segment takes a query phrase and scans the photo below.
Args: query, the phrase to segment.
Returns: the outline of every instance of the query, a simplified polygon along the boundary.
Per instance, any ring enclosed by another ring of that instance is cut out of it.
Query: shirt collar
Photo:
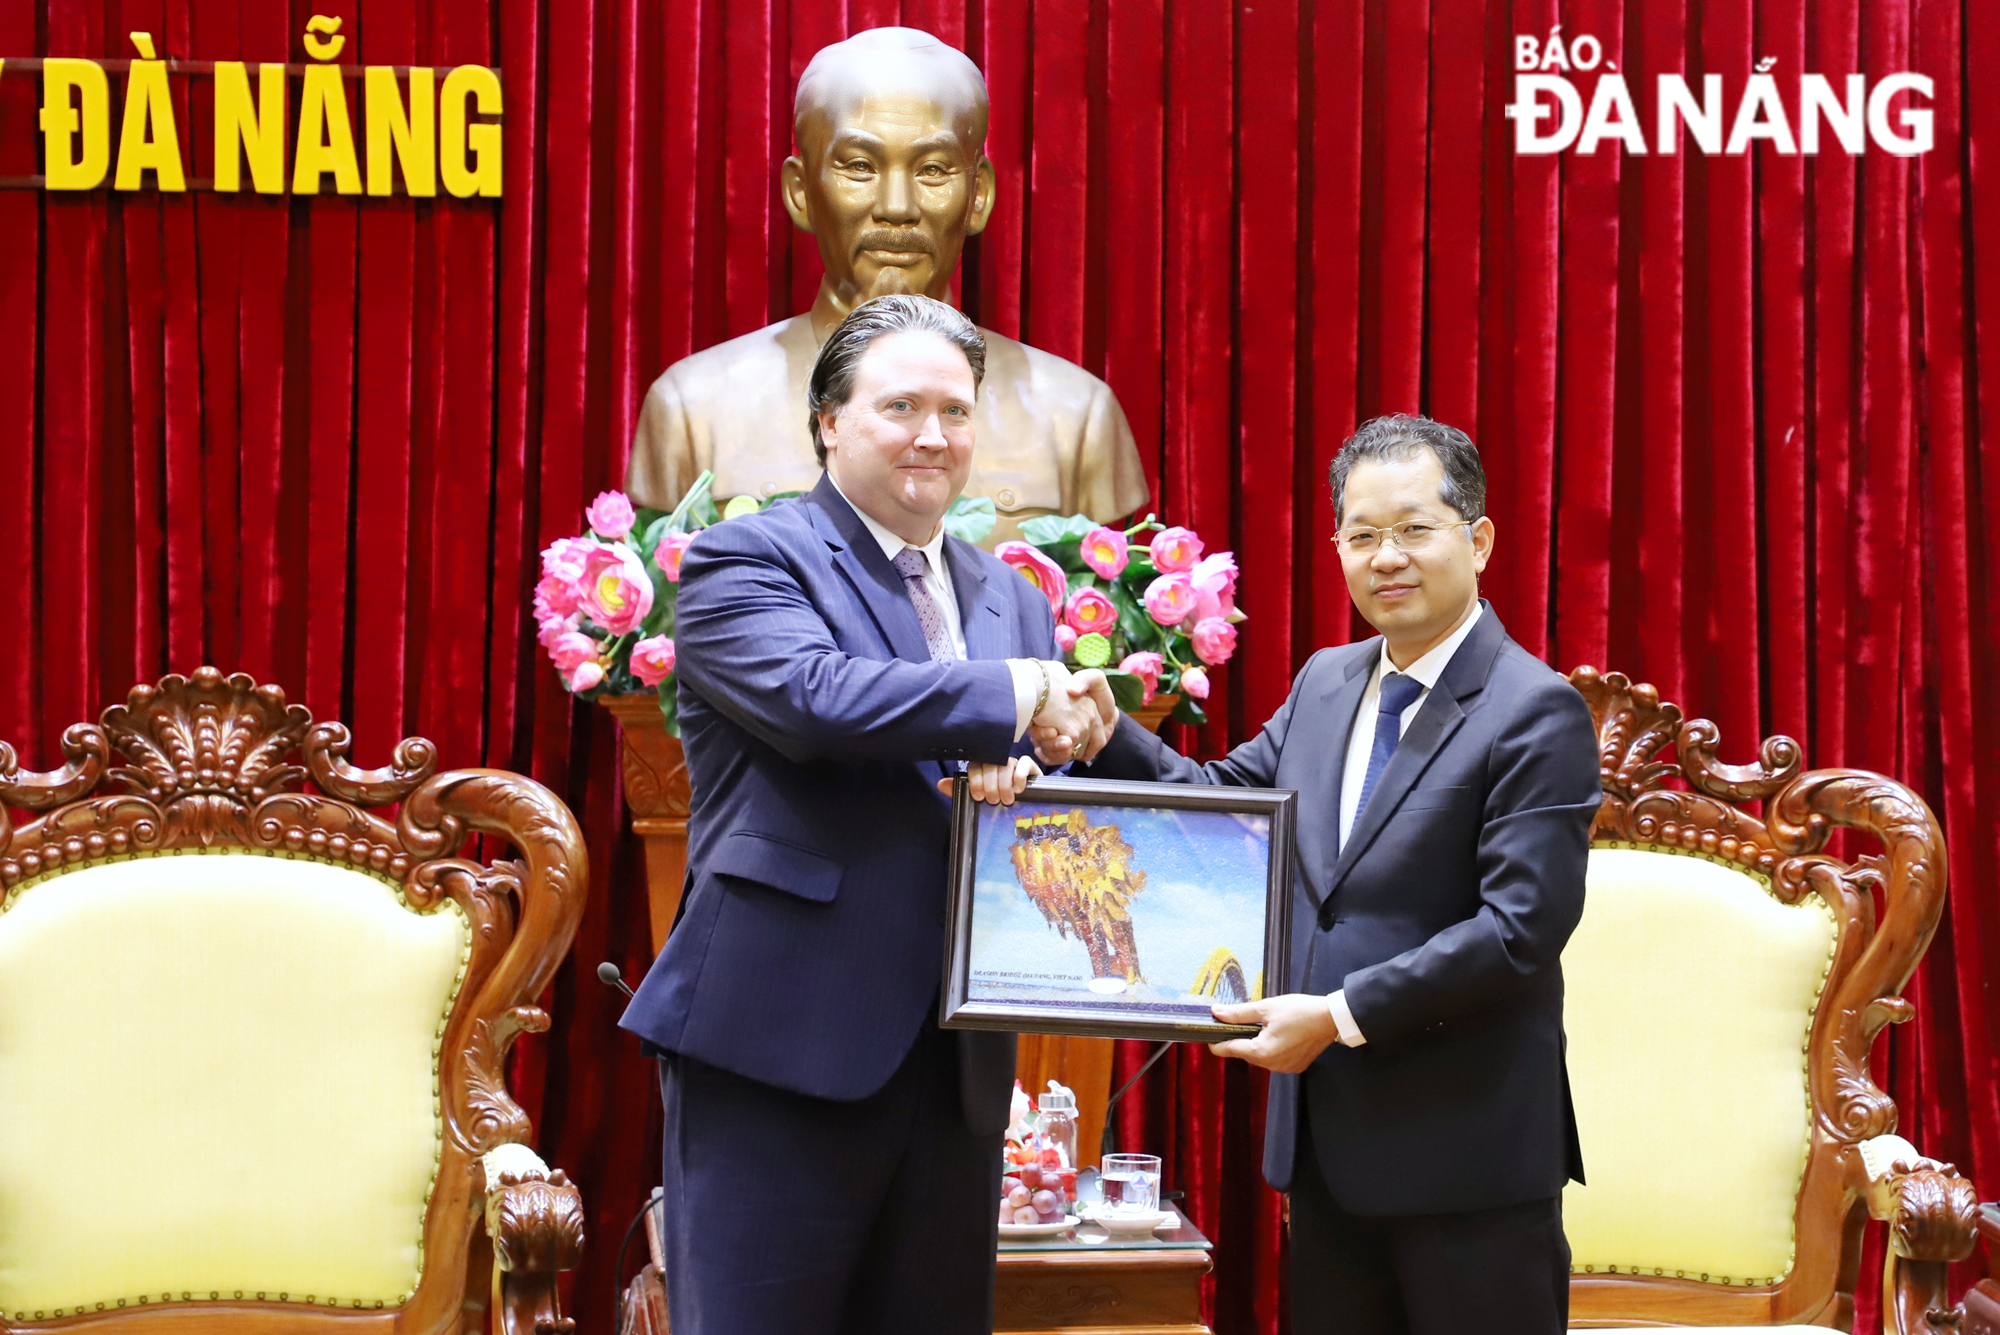
[[[1426,690],[1433,689],[1459,647],[1477,623],[1483,613],[1483,603],[1475,602],[1472,612],[1448,637],[1407,668],[1398,669],[1389,661],[1386,638],[1381,649],[1377,675],[1379,679],[1388,673],[1397,672],[1416,679]]]
[[[829,471],[828,479],[842,499],[847,502],[879,546],[885,557],[892,562],[906,548],[913,546],[847,498]],[[942,545],[946,533],[941,523],[931,541],[916,548],[923,552],[933,571],[942,574],[945,569],[942,553]]]

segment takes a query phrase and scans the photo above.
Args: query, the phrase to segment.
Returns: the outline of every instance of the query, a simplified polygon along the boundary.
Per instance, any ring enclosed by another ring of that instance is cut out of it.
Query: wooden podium
[[[662,948],[678,910],[686,876],[689,782],[680,739],[667,733],[653,693],[603,697],[600,701],[620,723],[623,787],[634,830],[645,842],[650,926],[654,952]],[[1079,1156],[1083,1164],[1095,1164],[1110,1092],[1114,1048],[1111,1040],[1023,1033],[1020,1037],[1017,1075],[1024,1090],[1039,1095],[1052,1078],[1076,1092],[1078,1108]],[[1144,727],[1157,731],[1179,699],[1162,695],[1133,715]]]

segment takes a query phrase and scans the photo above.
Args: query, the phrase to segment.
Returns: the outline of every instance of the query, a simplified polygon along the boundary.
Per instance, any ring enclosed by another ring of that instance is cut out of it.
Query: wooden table
[[[1200,1279],[1212,1269],[1209,1240],[1183,1218],[1180,1226],[1135,1242],[1106,1240],[1102,1230],[1086,1224],[1060,1238],[1045,1242],[1000,1242],[995,1289],[995,1335],[1031,1332],[1089,1332],[1093,1335],[1212,1335],[1200,1319]]]

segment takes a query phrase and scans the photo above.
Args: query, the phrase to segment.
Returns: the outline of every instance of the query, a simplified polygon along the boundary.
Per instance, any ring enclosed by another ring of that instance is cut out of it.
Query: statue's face
[[[921,90],[874,87],[809,113],[801,124],[801,156],[786,160],[783,189],[793,221],[816,236],[829,283],[846,309],[881,294],[919,294],[945,300],[966,238],[984,228],[993,198],[993,168],[978,151],[978,126],[974,107],[954,108]]]

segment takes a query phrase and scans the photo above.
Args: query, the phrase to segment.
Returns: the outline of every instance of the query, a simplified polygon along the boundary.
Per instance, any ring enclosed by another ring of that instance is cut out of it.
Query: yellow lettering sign
[[[488,68],[467,65],[455,68],[444,82],[440,98],[439,127],[439,164],[446,189],[455,197],[500,196],[502,184],[501,129],[497,124],[468,122],[468,101],[475,101],[478,114],[502,114],[502,93],[498,78]]]
[[[318,194],[321,174],[332,172],[338,194],[360,194],[362,187],[341,75],[337,66],[313,65],[305,69],[293,177],[293,193]]]
[[[45,182],[50,190],[89,190],[101,185],[109,165],[108,84],[103,68],[92,60],[52,57],[43,61],[44,102],[39,115],[45,143]]]
[[[392,66],[368,66],[364,74],[367,159],[367,193],[380,197],[392,194],[392,156],[400,161],[406,188],[411,196],[434,197],[436,193],[435,72],[427,67],[410,69],[407,114]]]
[[[116,190],[138,190],[143,171],[153,170],[160,191],[183,192],[186,188],[165,62],[157,59],[140,59],[130,62],[115,182]]]
[[[215,190],[230,192],[240,191],[242,163],[247,159],[255,192],[280,195],[285,190],[285,135],[286,101],[285,70],[282,64],[260,63],[257,96],[252,100],[245,62],[217,62],[214,67],[214,152]]]

